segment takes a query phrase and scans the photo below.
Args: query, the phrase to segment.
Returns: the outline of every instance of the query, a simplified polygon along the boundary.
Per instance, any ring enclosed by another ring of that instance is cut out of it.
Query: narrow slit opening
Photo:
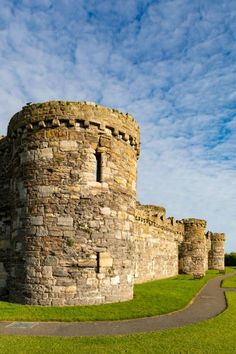
[[[97,262],[96,273],[99,273],[100,271],[100,254],[101,253],[97,252]]]
[[[102,154],[100,152],[96,152],[95,156],[96,158],[96,182],[102,182]]]

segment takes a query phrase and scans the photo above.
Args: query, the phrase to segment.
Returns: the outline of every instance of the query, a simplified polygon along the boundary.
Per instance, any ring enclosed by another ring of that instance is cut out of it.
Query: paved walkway
[[[225,291],[236,291],[236,288],[221,288],[220,285],[222,280],[235,274],[235,272],[209,280],[191,304],[182,310],[165,315],[137,319],[117,321],[76,322],[0,322],[0,335],[20,335],[43,336],[93,336],[116,335],[156,331],[163,329],[185,326],[194,323],[214,317],[226,309]]]

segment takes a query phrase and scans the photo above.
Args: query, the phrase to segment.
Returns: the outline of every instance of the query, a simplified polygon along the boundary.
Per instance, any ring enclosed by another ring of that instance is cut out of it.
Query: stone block
[[[56,256],[49,255],[45,257],[44,262],[43,262],[45,266],[54,266],[58,264],[58,260]]]
[[[56,283],[57,286],[64,287],[74,286],[74,280],[67,277],[64,278],[60,277],[61,278],[57,278]]]
[[[44,266],[42,268],[41,267],[42,277],[49,278],[53,277],[52,276],[52,266]]]
[[[68,275],[68,270],[64,268],[58,267],[57,267],[53,269],[53,276],[60,277],[67,277]]]
[[[54,186],[38,186],[37,189],[38,189],[38,193],[39,197],[48,197],[52,195],[53,193],[58,192],[58,187]]]
[[[43,216],[32,216],[31,215],[30,220],[31,225],[38,226],[43,225],[44,221],[43,223]]]
[[[40,262],[41,261],[37,258],[32,256],[28,256],[26,259],[27,266],[28,265],[38,266]]]
[[[111,277],[111,285],[116,285],[120,284],[120,276],[118,275],[114,277]]]
[[[78,262],[78,266],[81,267],[93,267],[91,268],[97,267],[97,261],[96,259],[86,258],[84,259],[79,259]]]
[[[73,222],[74,222],[73,218],[69,216],[65,217],[61,217],[63,216],[59,217],[58,218],[58,225],[63,226],[73,227]]]
[[[72,286],[67,286],[64,288],[64,292],[66,293],[75,294],[77,292],[77,288],[76,285],[70,285]]]
[[[102,215],[106,215],[107,216],[111,214],[111,209],[107,207],[103,207],[105,208],[101,208],[101,213]]]
[[[96,288],[98,284],[98,280],[95,278],[88,278],[86,283],[89,287],[93,287]]]
[[[28,266],[26,269],[27,276],[31,278],[31,277],[35,277],[36,274],[35,269],[34,267]]]
[[[36,228],[36,236],[41,237],[48,236],[48,231],[45,227],[41,226],[37,227]]]
[[[61,151],[69,152],[72,151],[77,151],[78,149],[78,145],[76,141],[68,140],[70,141],[65,140],[64,141],[60,141],[60,147]]]
[[[53,159],[53,151],[51,147],[47,147],[49,148],[45,148],[36,150],[35,156],[35,160],[42,159]]]
[[[112,267],[113,263],[113,259],[112,258],[108,252],[100,252],[99,255],[99,269],[100,267],[103,268]]]

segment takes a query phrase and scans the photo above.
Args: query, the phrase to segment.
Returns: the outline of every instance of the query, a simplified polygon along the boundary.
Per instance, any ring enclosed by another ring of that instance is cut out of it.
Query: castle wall
[[[173,218],[169,219],[165,219],[165,209],[160,207],[152,206],[146,206],[137,204],[135,219],[136,218],[134,229],[135,269],[135,282],[140,283],[151,280],[170,277],[178,274],[178,247],[183,238],[183,224],[176,222]]]
[[[10,194],[9,192],[10,188],[9,159],[10,151],[10,147],[8,143],[6,138],[2,137],[0,139],[0,296],[5,296],[8,291],[7,287],[8,275],[10,271]]]
[[[139,130],[133,119],[116,111],[90,104],[59,102],[50,102],[26,107],[11,120],[8,133],[13,138],[12,169],[13,181],[11,189],[12,199],[11,205],[12,213],[12,261],[11,276],[9,284],[10,300],[23,303],[45,305],[65,305],[112,302],[131,299],[133,295],[133,228],[136,194],[136,162],[139,146]]]
[[[180,272],[202,277],[208,268],[224,270],[224,234],[205,233],[206,221],[196,219],[186,219],[179,221],[166,217],[165,209],[161,207],[136,203],[136,160],[140,156],[139,129],[133,118],[129,115],[91,103],[52,101],[47,103],[27,105],[10,120],[7,137],[0,140],[0,296],[15,302],[40,305],[62,305],[95,304],[128,300],[133,298],[133,284],[177,275]]]

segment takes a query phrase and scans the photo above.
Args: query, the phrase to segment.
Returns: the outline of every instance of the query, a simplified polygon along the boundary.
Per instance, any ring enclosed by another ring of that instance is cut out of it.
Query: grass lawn
[[[233,276],[229,278],[224,280],[222,284],[222,287],[225,288],[236,288],[236,276]]]
[[[0,354],[39,354],[43,353],[58,354],[71,353],[69,354],[98,353],[107,354],[112,353],[119,354],[127,353],[140,354],[151,353],[155,354],[159,353],[176,354],[184,353],[189,354],[195,353],[200,354],[229,354],[236,353],[236,328],[235,324],[236,314],[236,293],[228,293],[227,298],[229,307],[224,313],[210,320],[204,321],[197,324],[180,328],[142,334],[123,336],[95,337],[85,337],[81,338],[77,337],[20,337],[4,336],[0,337]]]
[[[0,302],[0,320],[37,321],[75,321],[98,320],[113,320],[153,316],[171,312],[185,307],[202,287],[210,278],[218,276],[220,272],[211,270],[207,272],[206,276],[202,279],[195,279],[191,276],[185,275],[179,275],[175,277],[167,279],[149,282],[144,284],[135,285],[134,292],[134,299],[130,301],[113,304],[89,306],[53,307],[46,307],[22,305],[14,304],[6,302]],[[236,269],[229,267],[226,272],[230,272]]]

